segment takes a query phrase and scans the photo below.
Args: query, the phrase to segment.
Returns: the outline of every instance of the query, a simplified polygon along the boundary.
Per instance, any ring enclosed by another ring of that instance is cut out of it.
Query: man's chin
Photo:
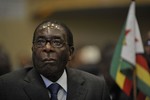
[[[57,70],[56,66],[54,66],[46,64],[43,68],[40,68],[38,69],[39,73],[45,76],[50,76],[54,74],[57,74],[55,73]]]

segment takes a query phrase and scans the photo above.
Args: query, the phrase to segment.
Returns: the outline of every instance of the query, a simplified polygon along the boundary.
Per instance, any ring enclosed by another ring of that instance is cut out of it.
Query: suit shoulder
[[[101,75],[102,76],[97,76],[87,72],[77,69],[74,69],[70,68],[67,70],[71,70],[70,71],[72,75],[72,76],[85,79],[92,82],[98,81],[103,82],[105,82],[105,80],[103,76]]]
[[[3,75],[1,77],[0,75],[0,80],[17,80],[23,78],[25,75],[26,77],[26,74],[33,68],[22,68],[24,69],[19,69],[11,72]]]

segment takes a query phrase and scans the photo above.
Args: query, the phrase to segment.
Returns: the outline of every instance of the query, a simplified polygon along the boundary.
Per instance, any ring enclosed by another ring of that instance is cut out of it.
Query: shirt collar
[[[67,93],[67,76],[66,71],[65,69],[62,75],[55,83],[58,83]],[[53,82],[48,79],[42,75],[40,74],[45,84],[46,88],[52,84]]]

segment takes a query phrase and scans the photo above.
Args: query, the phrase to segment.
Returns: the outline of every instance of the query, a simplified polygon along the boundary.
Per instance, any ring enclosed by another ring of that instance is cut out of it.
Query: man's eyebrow
[[[41,39],[40,38],[44,39],[46,37],[42,36],[38,36],[37,39]]]
[[[57,36],[46,37],[44,36],[39,36],[35,39],[63,39],[61,37]]]
[[[61,39],[61,37],[59,36],[53,36],[50,38],[55,39]]]

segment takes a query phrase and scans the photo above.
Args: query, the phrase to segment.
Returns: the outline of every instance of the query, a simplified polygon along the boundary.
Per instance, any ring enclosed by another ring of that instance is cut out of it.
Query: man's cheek
[[[64,52],[61,56],[61,59],[64,63],[64,61],[68,61],[69,58],[68,53]]]

